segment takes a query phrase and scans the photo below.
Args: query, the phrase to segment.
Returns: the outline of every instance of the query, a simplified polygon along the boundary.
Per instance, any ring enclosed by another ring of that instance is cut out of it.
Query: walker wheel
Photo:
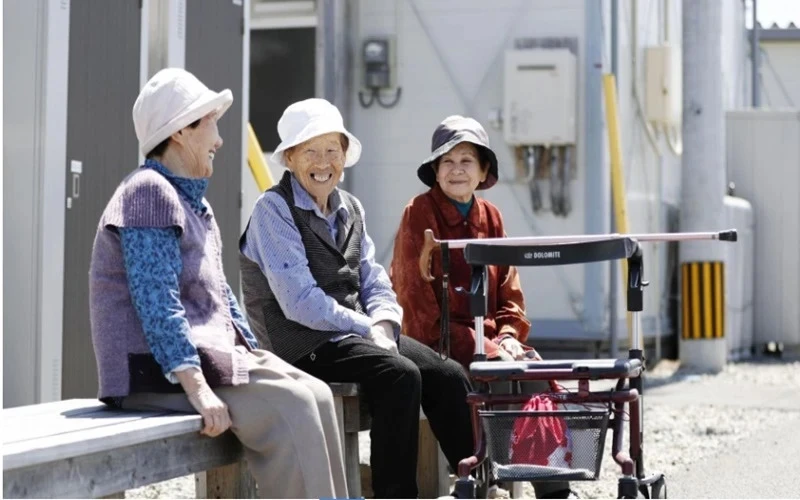
[[[618,479],[618,494],[617,498],[624,499],[634,499],[638,498],[639,494],[638,487],[638,482],[635,478],[627,477],[623,477]]]
[[[472,499],[476,498],[475,493],[475,480],[471,478],[465,479],[460,478],[456,480],[455,485],[452,496],[456,498],[463,499]]]
[[[663,476],[651,485],[651,499],[667,499],[667,485]]]

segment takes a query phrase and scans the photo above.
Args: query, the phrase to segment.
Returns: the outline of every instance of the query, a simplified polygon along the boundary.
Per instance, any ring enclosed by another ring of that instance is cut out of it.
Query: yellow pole
[[[612,200],[616,225],[616,232],[623,234],[629,234],[626,200],[625,179],[624,180],[621,136],[619,128],[618,109],[614,74],[603,74],[603,85],[605,102],[606,122],[608,130],[608,136],[611,170]],[[622,273],[622,290],[627,291],[628,268],[627,261],[623,260],[621,265]],[[632,346],[632,315],[627,313],[628,346]]]
[[[272,177],[261,148],[251,124],[249,122],[247,126],[248,140],[247,161],[258,187],[262,193],[274,185],[274,181]]]

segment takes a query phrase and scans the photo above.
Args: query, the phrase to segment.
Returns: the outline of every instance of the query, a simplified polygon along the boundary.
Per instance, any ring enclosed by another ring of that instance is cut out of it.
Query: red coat
[[[398,301],[403,309],[403,332],[438,351],[440,332],[442,276],[440,252],[433,252],[431,272],[435,279],[431,284],[423,280],[419,273],[418,263],[425,229],[432,229],[437,239],[505,237],[502,217],[496,206],[476,196],[467,217],[463,216],[437,185],[429,191],[412,199],[405,209],[395,241],[390,274]],[[484,320],[485,351],[489,358],[497,357],[497,345],[493,339],[508,333],[524,343],[529,334],[530,323],[526,318],[524,300],[516,268],[489,266],[487,315]],[[462,250],[450,250],[450,290],[449,295],[451,356],[467,368],[472,359],[475,345],[474,319],[470,314],[468,296],[456,292],[455,287],[469,289],[471,269],[464,259]]]

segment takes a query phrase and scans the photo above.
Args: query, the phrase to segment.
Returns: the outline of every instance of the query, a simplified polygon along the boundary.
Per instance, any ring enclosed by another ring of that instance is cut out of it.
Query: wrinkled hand
[[[203,418],[204,427],[200,432],[211,437],[216,437],[230,428],[231,420],[227,405],[216,395],[208,385],[203,375],[199,370],[187,369],[175,373],[175,374],[185,391],[190,403]]]
[[[508,337],[502,341],[499,345],[500,351],[506,353],[514,360],[521,360],[526,359],[525,352],[520,342],[512,337]]]
[[[382,321],[372,326],[368,338],[380,347],[393,352],[398,353],[398,348],[397,343],[394,339],[394,330],[390,322]]]

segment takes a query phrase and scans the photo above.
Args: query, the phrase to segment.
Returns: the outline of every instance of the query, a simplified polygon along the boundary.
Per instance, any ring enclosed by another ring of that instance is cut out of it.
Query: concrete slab
[[[786,419],[760,431],[743,440],[727,452],[695,465],[691,470],[675,472],[668,480],[668,497],[673,498],[723,498],[738,499],[767,498],[797,498],[800,494],[800,429],[800,414],[792,412],[786,414]]]

